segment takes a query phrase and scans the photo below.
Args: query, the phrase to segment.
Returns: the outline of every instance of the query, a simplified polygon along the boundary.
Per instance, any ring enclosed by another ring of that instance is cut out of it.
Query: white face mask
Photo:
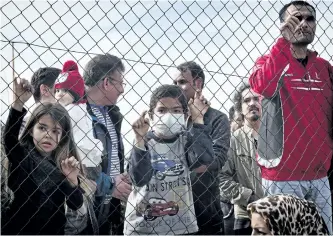
[[[182,130],[185,126],[185,115],[183,114],[175,114],[167,113],[162,116],[158,116],[154,114],[154,118],[152,122],[152,130],[158,134],[162,135],[166,137],[170,137],[174,136]]]

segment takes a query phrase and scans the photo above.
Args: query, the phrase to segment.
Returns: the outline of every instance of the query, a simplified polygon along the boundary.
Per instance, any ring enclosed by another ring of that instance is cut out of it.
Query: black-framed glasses
[[[110,83],[114,85],[114,86],[118,85],[122,85],[123,89],[124,88],[128,85],[126,83],[118,81],[111,77],[107,77]]]

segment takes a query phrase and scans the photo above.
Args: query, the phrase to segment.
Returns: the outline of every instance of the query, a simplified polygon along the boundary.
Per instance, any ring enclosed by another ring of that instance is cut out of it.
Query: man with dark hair
[[[42,102],[40,103],[47,102],[53,102],[55,101],[54,94],[54,88],[55,82],[61,72],[61,70],[57,68],[49,67],[44,67],[46,68],[41,68],[36,71],[33,75],[31,79],[31,85],[34,87],[33,96],[36,103]]]
[[[121,235],[123,232],[123,218],[120,200],[126,200],[131,190],[130,182],[128,177],[122,174],[124,171],[124,149],[121,134],[121,124],[123,118],[116,104],[119,97],[124,91],[125,83],[123,82],[124,78],[123,74],[125,69],[123,63],[118,57],[108,54],[104,55],[98,55],[91,59],[85,67],[83,76],[87,89],[86,93],[88,102],[87,109],[93,120],[93,130],[96,137],[103,143],[104,153],[101,162],[97,167],[87,167],[88,178],[96,181],[97,185],[97,190],[95,194],[95,210],[97,219],[99,223],[99,233],[102,235]]]
[[[208,166],[203,166],[195,170],[191,177],[195,209],[199,228],[199,234],[206,235],[210,235],[221,234],[223,227],[223,214],[221,210],[220,196],[218,178],[218,173],[222,168],[227,158],[227,154],[230,143],[230,126],[227,115],[213,108],[209,107],[207,111],[204,115],[204,124],[213,127],[210,134],[212,138],[214,151],[214,160],[212,164]],[[177,68],[178,72],[174,79],[174,84],[179,86],[184,92],[188,100],[190,101],[194,99],[196,93],[201,95],[205,80],[205,75],[201,67],[196,62],[191,61],[180,64]],[[205,100],[202,94],[199,99]],[[191,118],[189,120],[188,125],[192,124]]]
[[[235,219],[233,229],[236,235],[251,235],[252,229],[251,230],[250,220],[247,215],[246,209],[247,205],[257,199],[263,197],[263,192],[261,182],[261,173],[256,161],[256,155],[258,135],[258,130],[260,125],[261,109],[259,95],[251,90],[249,84],[242,84],[236,92],[234,99],[236,109],[241,112],[244,118],[244,126],[234,132],[231,137],[230,148],[228,154],[229,157],[220,174],[220,185],[221,199],[225,202],[230,202],[234,207],[234,213]]]
[[[262,104],[264,108],[262,122],[259,131],[258,154],[258,162],[261,168],[265,193],[270,195],[278,193],[293,194],[301,198],[315,202],[329,229],[332,234],[332,220],[331,193],[327,176],[332,156],[333,142],[331,134],[332,128],[332,116],[333,102],[332,84],[333,78],[332,67],[329,62],[318,56],[317,52],[308,49],[308,45],[314,41],[316,26],[316,11],[309,3],[302,1],[295,1],[283,7],[279,14],[281,23],[280,30],[282,35],[272,47],[269,54],[262,56],[257,60],[252,74],[249,81],[252,89],[264,97]]]
[[[51,67],[44,67],[46,68],[41,68],[36,71],[33,75],[31,79],[31,84],[33,88],[33,95],[35,102],[32,107],[29,107],[28,110],[29,111],[25,117],[24,118],[21,126],[20,133],[23,132],[26,123],[34,109],[41,103],[51,102],[51,103],[55,102],[55,87],[54,89],[55,82],[61,72],[61,70],[57,68]]]
[[[290,8],[290,6],[307,7],[307,8],[315,13],[316,13],[316,11],[314,7],[310,4],[308,2],[302,1],[293,1],[289,3],[283,6],[283,7],[279,12],[279,19],[282,24],[285,20],[286,11],[287,12],[288,12],[288,8]]]

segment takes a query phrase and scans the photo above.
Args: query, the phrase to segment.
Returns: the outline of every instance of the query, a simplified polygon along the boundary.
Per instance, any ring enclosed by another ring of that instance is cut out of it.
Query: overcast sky
[[[125,117],[122,130],[126,151],[130,150],[133,136],[129,126],[147,106],[152,90],[162,84],[171,83],[171,77],[175,71],[174,66],[188,60],[194,60],[204,68],[206,77],[206,87],[203,94],[212,102],[213,107],[226,113],[232,104],[230,98],[235,88],[244,78],[245,82],[256,58],[265,53],[279,36],[278,25],[278,12],[283,4],[279,1],[214,1],[210,2],[202,1],[169,2],[165,1],[128,1],[101,1],[97,3],[93,1],[36,1],[32,3],[28,1],[1,1],[1,52],[1,120],[5,122],[11,97],[9,86],[13,78],[13,72],[11,66],[13,47],[6,41],[23,42],[14,44],[15,54],[15,72],[22,77],[30,79],[34,71],[41,67],[50,66],[62,68],[62,63],[70,59],[77,61],[80,66],[80,72],[83,73],[83,67],[95,53],[110,53],[123,59],[126,66],[125,78],[128,85],[118,104]],[[333,30],[333,1],[315,1],[311,3],[316,6],[318,24],[315,42],[311,46],[323,57],[332,62],[333,48],[332,40]],[[29,106],[34,103],[31,99]]]

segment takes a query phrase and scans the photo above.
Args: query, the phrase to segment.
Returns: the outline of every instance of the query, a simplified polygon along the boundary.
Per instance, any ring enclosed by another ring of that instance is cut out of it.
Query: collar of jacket
[[[254,138],[253,135],[253,133],[254,129],[250,127],[245,124],[244,125],[244,126],[240,128],[242,132],[243,132],[250,138]]]
[[[115,105],[105,106],[93,104],[91,104],[88,102],[86,103],[87,107],[87,110],[90,115],[94,117],[95,117],[94,112],[93,114],[92,108],[94,107],[98,108],[104,115],[106,113],[117,114],[118,117],[119,115],[119,118],[122,118],[122,113],[121,115],[119,107]]]

